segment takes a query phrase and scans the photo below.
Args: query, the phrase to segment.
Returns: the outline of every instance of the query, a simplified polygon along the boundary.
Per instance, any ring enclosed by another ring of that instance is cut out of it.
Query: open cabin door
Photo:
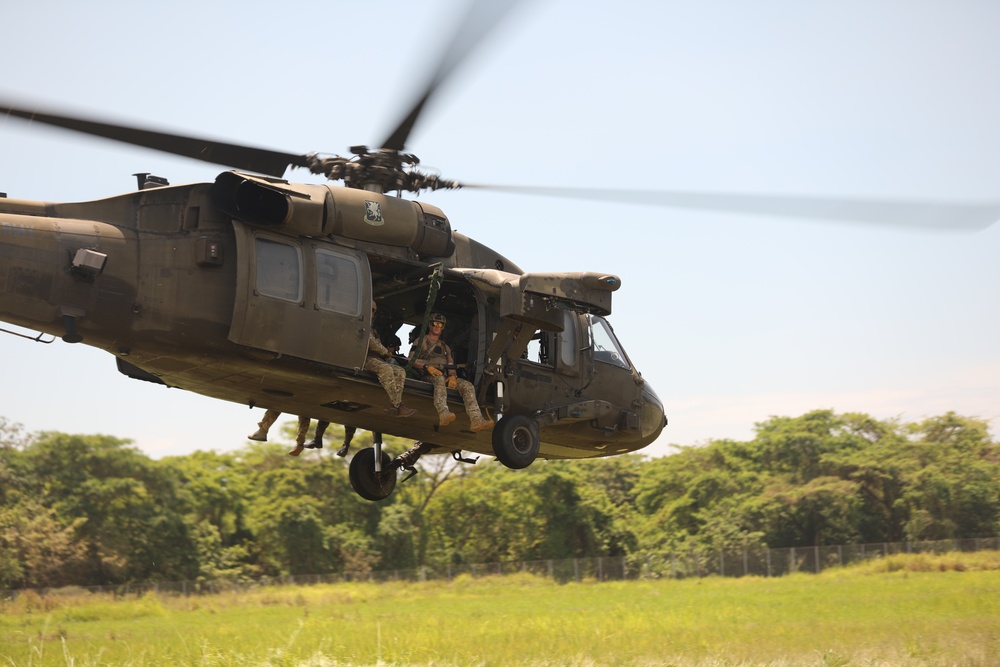
[[[367,258],[364,253],[309,238],[296,238],[272,233],[234,221],[237,243],[237,289],[229,340],[242,345],[346,368],[362,367],[366,356],[370,327],[371,279]]]

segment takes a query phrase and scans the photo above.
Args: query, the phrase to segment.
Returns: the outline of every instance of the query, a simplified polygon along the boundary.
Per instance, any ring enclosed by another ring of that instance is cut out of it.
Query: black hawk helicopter
[[[0,102],[2,114],[231,167],[212,183],[177,185],[140,173],[137,191],[97,201],[55,204],[0,198],[0,320],[110,352],[124,375],[221,399],[412,439],[419,444],[393,461],[377,443],[351,461],[351,483],[362,497],[377,501],[392,492],[399,467],[408,469],[429,450],[492,454],[510,468],[525,468],[537,458],[580,458],[632,452],[653,442],[666,424],[663,404],[630,362],[607,320],[619,277],[601,273],[525,273],[507,257],[454,230],[440,208],[390,194],[462,187],[420,170],[418,157],[405,152],[406,142],[428,100],[473,44],[457,38],[475,22],[488,29],[475,4],[418,100],[377,149],[353,146],[350,157],[291,154],[97,121]],[[438,425],[430,383],[408,377],[404,391],[407,403],[419,408],[419,415],[404,420],[385,413],[385,394],[374,374],[363,370],[372,332],[385,339],[407,324],[422,330],[431,311],[445,314],[456,368],[475,388],[478,399],[498,420],[491,433]],[[282,179],[289,167],[306,169],[344,186],[298,184]]]
[[[430,99],[478,41],[468,36],[488,29],[499,17],[482,18],[491,3],[475,3],[417,99],[377,148],[353,146],[349,157],[293,154],[87,119],[0,100],[1,114],[230,167],[211,183],[173,185],[144,173],[136,191],[96,201],[56,204],[0,198],[0,320],[111,352],[124,375],[244,405],[258,406],[416,440],[419,445],[393,460],[377,446],[358,453],[351,462],[351,485],[364,497],[375,501],[392,493],[400,468],[410,468],[427,451],[494,455],[509,468],[525,468],[536,459],[609,456],[639,450],[654,441],[667,423],[663,404],[626,355],[607,319],[620,278],[603,272],[526,273],[507,257],[454,230],[443,210],[399,195],[468,186],[421,171],[417,157],[405,151],[409,137]],[[429,312],[445,314],[456,364],[498,422],[491,433],[437,425],[430,384],[414,377],[406,380],[405,397],[420,413],[405,420],[384,413],[385,395],[375,376],[363,370],[371,331],[386,339],[407,326],[422,330]],[[802,215],[820,209],[825,216],[867,219],[876,208],[879,215],[907,217],[928,207],[906,204],[644,193],[647,203]],[[524,193],[614,199],[636,193],[513,187]],[[283,179],[289,167],[304,169],[344,185],[306,185]],[[948,207],[937,214],[982,217],[984,211]]]

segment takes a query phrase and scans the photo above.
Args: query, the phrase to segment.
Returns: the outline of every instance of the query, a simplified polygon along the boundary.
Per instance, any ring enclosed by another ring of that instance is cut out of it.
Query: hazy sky
[[[451,79],[410,138],[408,148],[451,179],[499,184],[1000,202],[1000,5],[992,0],[840,2],[592,2],[549,0],[524,3],[508,25]],[[932,232],[622,204],[549,199],[465,190],[423,196],[444,209],[454,226],[532,271],[589,270],[617,273],[622,279],[611,320],[630,357],[666,404],[670,424],[647,454],[718,438],[750,439],[756,421],[823,408],[914,420],[950,411],[1000,421],[1000,223],[976,234]],[[459,2],[49,2],[39,0],[5,7],[0,96],[197,135],[287,151],[345,153],[350,144],[378,144],[399,118],[449,34]],[[48,346],[1,335],[0,415],[33,431],[47,430],[128,437],[151,456],[240,447],[262,412],[124,378],[107,353],[58,341]],[[133,172],[150,171],[175,183],[211,181],[222,168],[0,118],[0,189],[11,197],[55,201],[98,199],[134,189]],[[316,182],[309,175],[290,171],[287,178]]]

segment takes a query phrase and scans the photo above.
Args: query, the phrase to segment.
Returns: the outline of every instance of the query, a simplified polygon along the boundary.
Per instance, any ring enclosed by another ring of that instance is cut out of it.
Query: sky
[[[1000,203],[1000,4],[987,0],[803,3],[790,0],[674,2],[525,1],[445,83],[410,137],[406,148],[444,176],[466,182],[625,190],[897,199],[933,202]],[[751,439],[758,422],[825,408],[911,422],[953,411],[1000,425],[1000,223],[974,234],[622,203],[535,197],[466,189],[420,196],[445,210],[454,228],[498,250],[529,271],[602,271],[621,276],[610,320],[632,361],[665,403],[669,424],[658,441],[642,451],[653,456],[716,439]],[[40,0],[4,8],[5,37],[0,56],[0,98],[182,133],[291,152],[345,153],[352,144],[378,145],[407,109],[462,11],[462,2],[274,2],[75,3]],[[125,378],[108,353],[59,341],[47,345],[3,334],[0,415],[32,432],[51,431],[124,437],[151,456],[241,448],[262,412]],[[222,167],[0,118],[0,191],[21,200],[68,201],[99,199],[135,189],[134,172],[151,172],[177,183],[212,181]],[[288,172],[289,180],[318,182],[307,173]]]

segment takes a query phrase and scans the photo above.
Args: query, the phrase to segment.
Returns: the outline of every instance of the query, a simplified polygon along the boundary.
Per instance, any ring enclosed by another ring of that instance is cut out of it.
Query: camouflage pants
[[[456,388],[463,400],[466,411],[471,420],[483,419],[476,397],[474,386],[464,379],[458,378]],[[433,400],[435,408],[440,415],[450,411],[447,402],[447,392],[445,375],[432,376],[430,380],[433,386]]]
[[[364,370],[370,371],[376,373],[382,386],[388,395],[392,406],[400,406],[402,399],[402,394],[405,378],[405,372],[403,368],[397,365],[391,364],[376,357],[370,356],[366,358]]]

